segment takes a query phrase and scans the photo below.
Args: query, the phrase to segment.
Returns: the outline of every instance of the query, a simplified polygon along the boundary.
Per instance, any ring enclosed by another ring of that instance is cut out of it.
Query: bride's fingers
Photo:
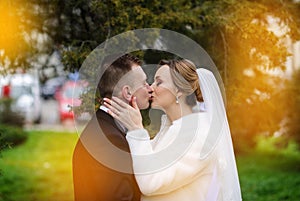
[[[110,100],[106,98],[104,99],[104,104],[108,109],[109,112],[107,113],[111,114],[111,116],[115,117],[120,115],[121,114],[123,109],[118,106],[117,104]]]
[[[132,107],[136,109],[139,109],[137,103],[136,99],[138,98],[134,97],[133,98],[132,103]]]
[[[113,111],[109,109],[107,112],[109,113],[107,114],[109,114],[114,118],[119,120],[119,118],[117,114],[113,112],[111,112]]]
[[[107,98],[103,98],[104,104],[109,104],[110,105],[112,101],[111,99]]]
[[[120,111],[124,110],[123,109],[123,107],[118,104],[118,103],[113,100],[106,98],[104,98],[104,105],[109,108],[112,107]]]
[[[119,110],[105,102],[104,101],[104,105],[108,108],[110,112],[117,116],[119,116],[120,112]]]
[[[112,101],[113,101],[123,108],[125,108],[126,109],[129,105],[120,99],[114,96],[112,97]]]

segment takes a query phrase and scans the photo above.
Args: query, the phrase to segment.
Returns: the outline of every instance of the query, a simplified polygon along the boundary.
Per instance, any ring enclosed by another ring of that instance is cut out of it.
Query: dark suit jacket
[[[125,133],[117,126],[113,118],[108,114],[101,110],[98,110],[95,115],[88,124],[82,133],[76,145],[73,156],[73,179],[74,185],[75,201],[140,201],[140,191],[133,174],[132,175],[132,161],[129,151],[129,147],[125,137]],[[111,143],[119,150],[126,151],[126,156],[121,156],[111,147]],[[111,165],[126,170],[125,173],[117,170],[115,168],[111,168]],[[127,173],[129,169],[131,173]],[[107,163],[104,161],[110,161]]]

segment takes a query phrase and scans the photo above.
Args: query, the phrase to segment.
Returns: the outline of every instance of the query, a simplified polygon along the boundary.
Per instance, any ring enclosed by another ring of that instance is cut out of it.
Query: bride
[[[197,201],[218,201],[242,200],[238,176],[230,133],[223,101],[218,84],[213,74],[205,69],[197,69],[193,63],[187,60],[170,60],[160,62],[160,66],[155,75],[154,82],[151,86],[153,91],[151,107],[164,111],[160,130],[152,140],[149,136],[148,131],[143,128],[141,115],[136,103],[136,98],[134,97],[131,106],[114,97],[110,100],[105,98],[105,104],[109,109],[109,114],[122,123],[128,130],[126,137],[132,156],[134,173],[142,194],[142,201],[180,201],[184,200]],[[201,107],[204,100],[205,110]]]

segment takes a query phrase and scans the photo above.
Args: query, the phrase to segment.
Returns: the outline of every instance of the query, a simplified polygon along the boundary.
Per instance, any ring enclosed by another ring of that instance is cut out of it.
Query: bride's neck
[[[175,120],[179,119],[184,116],[188,115],[192,113],[192,107],[184,103],[178,103],[180,104],[176,104],[172,105],[165,110],[166,115],[167,115],[171,122],[175,121]]]

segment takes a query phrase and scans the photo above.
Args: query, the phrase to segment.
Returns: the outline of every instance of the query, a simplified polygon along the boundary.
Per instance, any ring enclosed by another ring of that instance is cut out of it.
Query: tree
[[[285,108],[285,98],[280,91],[285,84],[286,80],[271,74],[272,71],[279,70],[285,71],[285,61],[290,54],[285,42],[287,37],[294,41],[299,39],[299,26],[300,22],[299,3],[295,3],[291,0],[217,0],[213,1],[205,0],[198,1],[194,0],[176,0],[162,2],[158,0],[136,0],[132,1],[118,0],[66,0],[62,1],[56,0],[27,0],[24,9],[16,5],[17,14],[23,17],[22,21],[26,22],[29,28],[19,26],[15,33],[28,33],[30,39],[19,43],[31,48],[34,54],[26,55],[22,48],[17,55],[30,61],[37,60],[42,55],[50,55],[54,52],[58,52],[67,71],[77,71],[88,54],[96,47],[107,39],[111,37],[129,30],[150,27],[170,29],[186,35],[195,40],[206,49],[215,62],[222,76],[225,85],[227,97],[227,110],[234,141],[242,141],[249,145],[254,145],[256,136],[265,133],[272,135],[278,128],[281,121],[286,115]],[[140,55],[149,61],[156,61],[155,54],[147,52]],[[47,59],[40,64],[41,68],[49,68],[49,63]],[[18,0],[10,4],[19,5],[24,1]],[[43,40],[40,43],[37,36],[42,36]],[[5,56],[10,48],[5,47]],[[3,53],[0,52],[2,56],[0,61],[4,61]],[[10,60],[15,61],[11,55]]]
[[[288,93],[286,93],[286,96],[289,97],[286,110],[288,111],[288,120],[289,118],[288,125],[288,132],[289,136],[299,143],[300,143],[300,124],[299,126],[300,118],[300,86],[300,70],[298,69],[294,74],[292,78],[289,82],[287,87]]]
[[[278,130],[283,119],[286,118],[286,100],[287,96],[282,95],[285,88],[286,79],[279,76],[274,76],[274,71],[285,71],[286,59],[290,54],[286,42],[289,37],[292,41],[299,40],[299,15],[297,12],[297,5],[290,1],[266,1],[203,1],[201,17],[205,19],[204,24],[208,26],[206,32],[198,34],[197,38],[214,59],[222,75],[226,90],[227,98],[227,106],[228,116],[234,140],[241,150],[255,145],[256,136],[263,135],[271,136]]]
[[[192,13],[190,9],[192,5],[183,0],[179,0],[168,2],[139,0],[133,1],[114,0],[108,1],[91,0],[85,1],[81,0],[65,1],[55,1],[35,0],[36,4],[40,6],[40,15],[44,15],[45,21],[43,25],[43,32],[47,34],[53,42],[53,47],[59,48],[65,68],[72,71],[78,70],[86,57],[92,50],[107,39],[111,37],[129,30],[148,27],[167,28],[181,32],[188,32],[184,25],[189,24],[197,26],[202,23]]]
[[[33,21],[34,15],[29,8],[30,7],[27,3],[20,0],[12,1],[8,0],[4,0],[0,2],[0,28],[1,32],[0,37],[0,73],[1,73],[7,70],[12,70],[18,67],[27,67],[28,63],[30,63],[30,59],[33,55],[33,49],[32,45],[29,41],[31,36],[30,35],[30,31],[34,26]]]

